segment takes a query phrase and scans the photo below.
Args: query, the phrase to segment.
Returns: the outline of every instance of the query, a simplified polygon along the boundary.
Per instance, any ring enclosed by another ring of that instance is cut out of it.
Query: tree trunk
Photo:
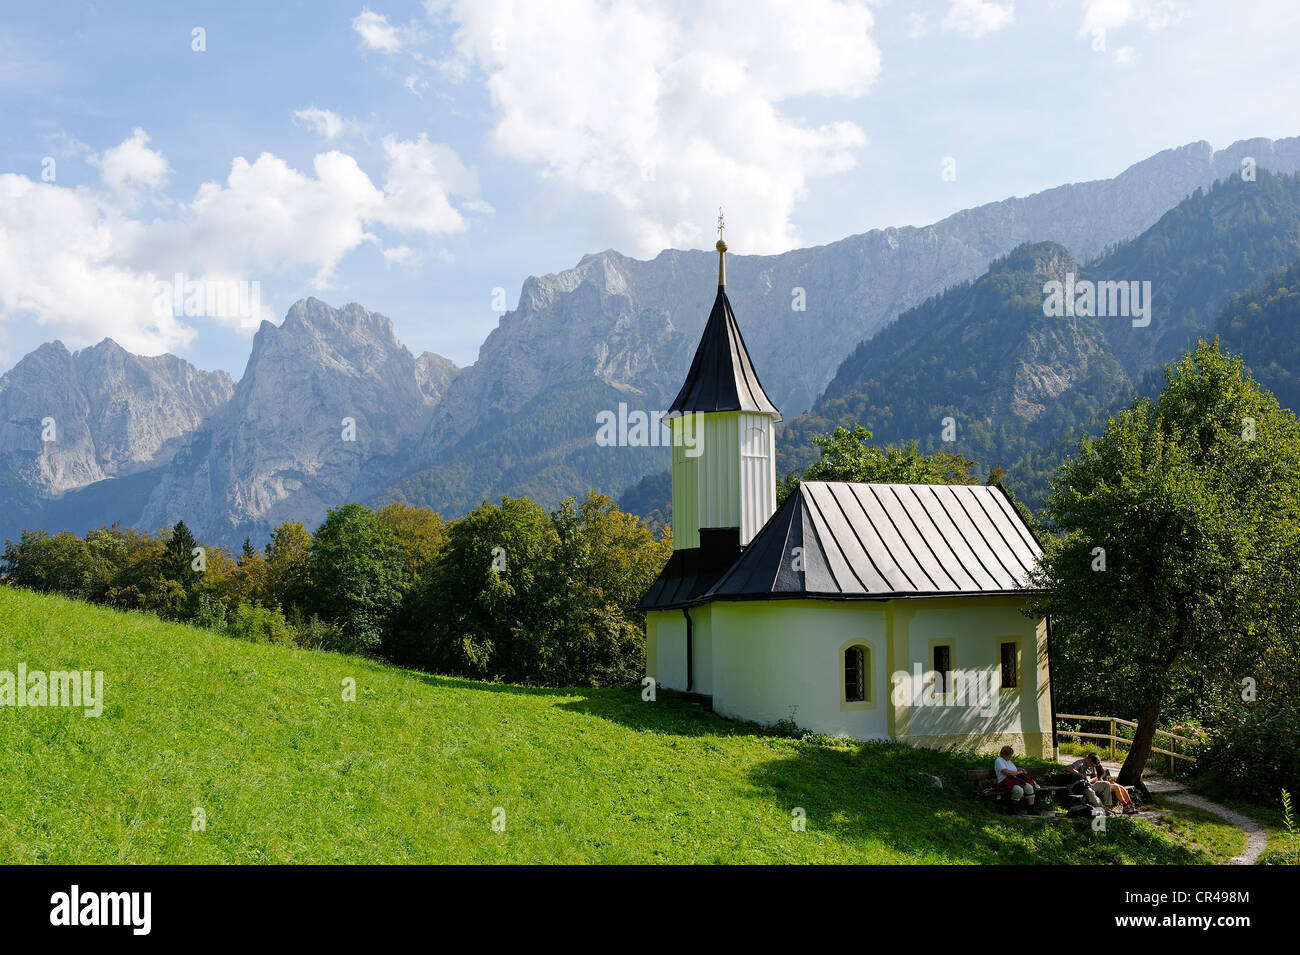
[[[1120,771],[1118,781],[1121,785],[1130,786],[1138,784],[1152,749],[1154,736],[1157,729],[1163,700],[1158,699],[1144,700],[1140,708],[1134,740]]]

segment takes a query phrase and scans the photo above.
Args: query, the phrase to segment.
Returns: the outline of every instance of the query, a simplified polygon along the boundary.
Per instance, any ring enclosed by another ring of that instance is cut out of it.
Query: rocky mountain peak
[[[93,346],[72,353],[59,341],[43,344],[0,377],[0,469],[13,473],[31,500],[56,495],[111,477],[123,476],[167,461],[181,438],[231,398],[234,386],[228,373],[203,371],[175,356],[135,357],[109,338]]]
[[[401,462],[419,453],[418,442],[438,402],[459,371],[453,363],[431,352],[416,359],[397,339],[391,320],[354,303],[335,308],[313,297],[294,303],[281,326],[264,323],[256,335],[247,368],[228,406],[196,432],[164,473],[147,503],[142,521],[147,526],[163,526],[181,519],[203,532],[226,541],[250,533],[261,535],[285,519],[318,521],[326,509],[343,501],[365,497],[399,473]]]
[[[1063,281],[1068,273],[1078,273],[1081,267],[1076,258],[1065,248],[1056,242],[1025,243],[990,264],[988,275],[1007,274],[1031,275],[1038,279]]]
[[[417,379],[420,389],[431,402],[436,403],[442,398],[451,382],[462,370],[449,359],[432,352],[424,352],[415,361]]]

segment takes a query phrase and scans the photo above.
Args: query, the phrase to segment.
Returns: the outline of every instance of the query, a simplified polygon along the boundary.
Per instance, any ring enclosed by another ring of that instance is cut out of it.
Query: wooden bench
[[[1071,795],[1069,791],[1075,779],[1067,772],[1058,767],[1030,767],[1022,769],[1034,781],[1036,801],[1039,796],[1046,800],[1056,800],[1064,797],[1071,802],[1083,799],[1083,795]],[[972,794],[978,798],[992,798],[996,801],[1001,801],[1006,794],[996,792],[995,788],[997,780],[994,769],[968,769],[966,776],[972,784]]]

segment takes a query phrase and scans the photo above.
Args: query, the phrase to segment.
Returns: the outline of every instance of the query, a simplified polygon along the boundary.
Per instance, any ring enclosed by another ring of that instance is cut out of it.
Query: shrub
[[[1295,702],[1275,697],[1262,697],[1228,710],[1220,716],[1218,724],[1192,752],[1197,758],[1197,779],[1207,790],[1220,795],[1239,798],[1262,804],[1274,805],[1279,790],[1300,791],[1300,708]]]
[[[1281,792],[1281,802],[1283,810],[1282,828],[1277,837],[1271,840],[1265,852],[1259,859],[1260,865],[1300,865],[1300,832],[1294,818],[1291,793],[1284,788]]]
[[[256,604],[241,604],[229,616],[225,630],[228,636],[257,643],[269,643],[283,645],[293,645],[295,641],[293,632],[281,611],[273,608],[266,608]]]
[[[365,653],[370,649],[369,645],[356,637],[355,633],[313,615],[307,622],[298,626],[295,631],[295,642],[303,648],[349,653]]]
[[[227,623],[227,614],[224,605],[213,599],[208,593],[198,593],[195,609],[191,622],[197,626],[218,630],[225,630]]]
[[[61,593],[80,599],[89,599],[94,588],[86,544],[74,534],[65,531],[52,536],[44,530],[32,532],[24,531],[18,542],[8,541],[3,553],[4,572],[10,583],[36,590]]]

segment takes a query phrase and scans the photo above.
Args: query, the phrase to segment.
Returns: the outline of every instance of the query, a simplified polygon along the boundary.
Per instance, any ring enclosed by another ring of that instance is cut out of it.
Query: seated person
[[[1096,753],[1092,752],[1070,764],[1067,770],[1078,779],[1070,791],[1074,794],[1084,795],[1089,804],[1110,809],[1113,804],[1114,794],[1110,783],[1106,782],[1102,777],[1106,772]]]
[[[1135,814],[1139,811],[1126,788],[1110,778],[1109,771],[1103,767],[1099,767],[1098,778],[1111,788],[1114,795],[1120,799],[1123,814]]]
[[[1015,750],[1009,746],[1004,746],[1000,751],[999,756],[995,761],[994,769],[996,778],[995,792],[1009,795],[1012,807],[1017,807],[1023,797],[1026,805],[1024,810],[1027,814],[1038,815],[1039,811],[1035,807],[1035,787],[1031,778],[1025,773],[1019,770],[1011,760]]]

